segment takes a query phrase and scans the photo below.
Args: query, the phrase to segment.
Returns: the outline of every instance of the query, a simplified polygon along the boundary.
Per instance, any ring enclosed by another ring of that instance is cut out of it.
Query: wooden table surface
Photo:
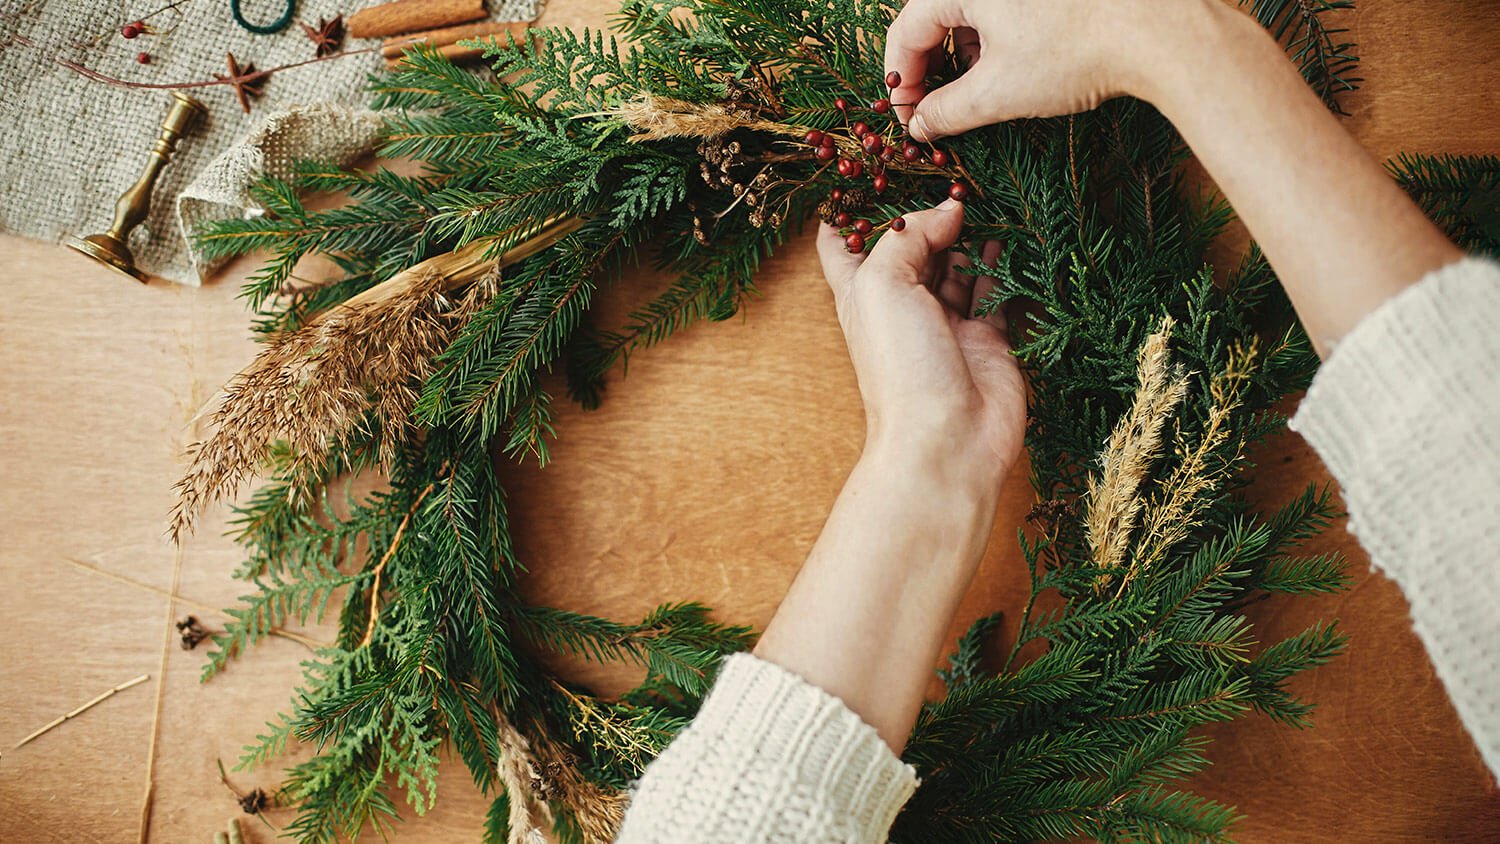
[[[163,527],[185,445],[199,435],[191,417],[253,352],[236,287],[253,266],[242,262],[202,289],[128,282],[61,248],[0,236],[0,275],[7,279],[6,306],[0,314],[0,679],[0,749],[113,685],[147,673],[151,678],[0,760],[0,841],[135,841],[149,802],[151,842],[207,841],[237,810],[216,774],[289,699],[305,649],[273,638],[206,686],[197,682],[203,654],[180,649],[171,622],[191,612],[213,626],[244,587],[228,577],[241,558],[217,513],[180,549],[164,540]],[[539,601],[630,620],[661,601],[697,598],[729,620],[763,626],[785,591],[862,443],[861,411],[833,311],[806,237],[770,260],[757,280],[764,294],[740,320],[698,328],[636,358],[596,413],[562,412],[554,465],[543,471],[509,469],[519,541],[534,574],[527,586]],[[1394,584],[1368,570],[1367,560],[1340,524],[1316,543],[1350,556],[1353,587],[1331,598],[1266,601],[1254,608],[1264,639],[1295,632],[1315,620],[1338,617],[1353,638],[1347,656],[1296,681],[1296,688],[1320,704],[1315,729],[1299,732],[1253,717],[1213,731],[1215,766],[1192,784],[1205,795],[1239,806],[1248,816],[1236,831],[1243,841],[1500,841],[1500,799],[1410,628],[1406,604]],[[1500,14],[1491,2],[1365,0],[1347,20],[1363,61],[1364,88],[1348,100],[1351,127],[1371,152],[1500,152]],[[954,633],[982,612],[1019,608],[1026,590],[1011,527],[1030,504],[1023,478],[1009,486],[993,544]],[[402,841],[476,841],[485,806],[455,758],[445,770],[437,809],[397,830]],[[1293,435],[1262,448],[1256,496],[1269,504],[1326,475],[1317,458]],[[551,0],[543,23],[599,26],[613,0]],[[630,276],[605,308],[615,316],[663,282],[647,272]],[[630,676],[595,669],[576,672],[606,691],[623,689]],[[230,776],[241,790],[275,782],[274,770]],[[271,841],[274,831],[246,818],[250,841]]]

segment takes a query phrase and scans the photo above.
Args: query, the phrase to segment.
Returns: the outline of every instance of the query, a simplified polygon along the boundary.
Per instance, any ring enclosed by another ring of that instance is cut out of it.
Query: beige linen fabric
[[[50,60],[57,55],[117,78],[159,84],[203,80],[227,72],[225,53],[263,69],[313,58],[314,49],[295,22],[275,35],[254,35],[235,24],[227,0],[185,0],[174,10],[152,16],[147,22],[162,32],[126,40],[119,35],[121,25],[167,5],[169,0],[0,0],[0,213],[0,231],[55,242],[108,229],[116,198],[141,174],[170,99],[166,91],[122,88],[91,80]],[[378,52],[348,56],[271,75],[246,116],[227,85],[187,91],[206,105],[210,114],[179,145],[173,161],[158,181],[149,218],[133,232],[130,242],[138,266],[148,273],[195,286],[213,269],[193,259],[185,232],[202,219],[256,213],[245,189],[263,172],[285,174],[299,157],[349,162],[373,148],[380,120],[365,109],[367,76],[382,67]],[[372,0],[297,0],[295,21],[315,22],[374,4]],[[490,0],[491,17],[500,20],[534,20],[540,0]],[[242,0],[242,10],[251,22],[268,23],[281,15],[284,0]],[[377,45],[378,41],[345,39],[346,50]],[[152,56],[149,65],[135,60],[143,50]]]

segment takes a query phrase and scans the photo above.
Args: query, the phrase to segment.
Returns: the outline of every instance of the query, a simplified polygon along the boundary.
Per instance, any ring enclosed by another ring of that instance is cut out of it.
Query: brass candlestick
[[[152,193],[157,179],[170,160],[178,141],[207,110],[200,101],[177,91],[171,91],[172,105],[162,123],[146,169],[137,181],[119,197],[115,205],[115,215],[109,231],[69,241],[68,246],[115,270],[130,276],[144,283],[147,276],[136,268],[128,242],[129,233],[148,217]]]

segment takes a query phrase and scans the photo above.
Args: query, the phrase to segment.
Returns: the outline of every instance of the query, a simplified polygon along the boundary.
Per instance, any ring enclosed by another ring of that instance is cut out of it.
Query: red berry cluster
[[[861,119],[849,123],[850,102],[840,96],[833,101],[834,107],[845,116],[847,136],[813,129],[807,132],[803,140],[813,148],[816,159],[823,162],[834,162],[839,175],[852,180],[868,175],[875,194],[883,194],[891,186],[886,167],[899,157],[905,165],[921,164],[926,159],[934,168],[945,169],[953,163],[951,154],[934,147],[928,152],[909,139],[894,140],[896,133],[906,131],[894,117],[883,119],[893,137],[890,141],[877,129]],[[848,250],[856,253],[864,251],[867,236],[879,228],[886,228],[898,232],[904,230],[907,221],[901,216],[877,226],[867,219],[857,218],[847,210],[833,211],[830,222],[846,232],[845,243]],[[893,105],[888,98],[879,98],[870,103],[868,110],[876,115],[889,115]],[[947,194],[958,202],[966,199],[969,192],[961,180],[954,179]],[[834,188],[829,197],[828,208],[840,209],[845,201],[844,191]],[[901,78],[899,72],[891,71],[885,77],[886,86],[893,89],[900,87]],[[841,156],[838,142],[841,138],[860,151]]]
[[[121,26],[120,35],[126,39],[134,39],[150,31],[143,20],[138,20]],[[149,64],[152,60],[151,53],[142,51],[136,54],[136,61],[141,64]]]

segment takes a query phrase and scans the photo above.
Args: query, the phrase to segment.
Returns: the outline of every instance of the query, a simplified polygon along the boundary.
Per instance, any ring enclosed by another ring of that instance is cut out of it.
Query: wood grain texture
[[[203,841],[238,811],[214,771],[215,757],[230,762],[289,698],[304,648],[273,639],[207,686],[197,683],[202,654],[179,649],[169,622],[192,612],[213,626],[224,619],[199,607],[228,605],[244,588],[228,577],[240,558],[216,512],[180,550],[161,535],[183,448],[197,433],[191,418],[253,351],[235,289],[253,265],[241,262],[204,289],[128,283],[62,248],[0,238],[0,271],[10,282],[0,327],[6,355],[0,381],[0,677],[0,746],[6,747],[39,725],[121,681],[148,671],[153,678],[0,760],[0,841],[135,841],[148,767],[155,771],[151,841]],[[698,599],[717,607],[722,619],[763,626],[779,602],[861,446],[862,414],[831,304],[806,237],[769,261],[757,280],[763,296],[728,323],[700,326],[633,360],[597,412],[562,409],[555,463],[543,471],[505,464],[520,547],[532,572],[525,587],[536,600],[628,620],[665,600]],[[1500,841],[1500,799],[1414,637],[1400,591],[1376,574],[1341,525],[1319,540],[1317,550],[1343,549],[1357,578],[1349,593],[1322,600],[1266,601],[1252,608],[1265,641],[1335,616],[1354,638],[1347,656],[1298,680],[1297,687],[1320,703],[1316,729],[1299,733],[1255,717],[1213,731],[1215,764],[1194,786],[1248,814],[1236,837],[1249,842]],[[1349,98],[1350,125],[1376,157],[1407,151],[1500,152],[1500,109],[1492,100],[1500,75],[1500,16],[1485,2],[1367,0],[1349,22],[1363,60],[1364,90]],[[1012,529],[1031,501],[1019,474],[1007,488],[990,551],[952,633],[993,609],[1018,610],[1026,590]],[[452,759],[435,811],[396,830],[401,841],[473,841],[486,805]],[[1287,435],[1260,449],[1256,500],[1269,506],[1327,475],[1298,437]],[[596,318],[607,325],[664,283],[645,271],[629,274],[607,297]],[[611,0],[552,0],[541,23],[598,27],[613,7]],[[570,664],[564,670],[609,692],[624,688],[634,673]],[[276,771],[233,775],[240,788],[272,784]],[[246,818],[249,841],[271,842],[272,831]],[[150,749],[157,693],[163,703],[153,762]],[[162,598],[175,582],[182,601]]]

